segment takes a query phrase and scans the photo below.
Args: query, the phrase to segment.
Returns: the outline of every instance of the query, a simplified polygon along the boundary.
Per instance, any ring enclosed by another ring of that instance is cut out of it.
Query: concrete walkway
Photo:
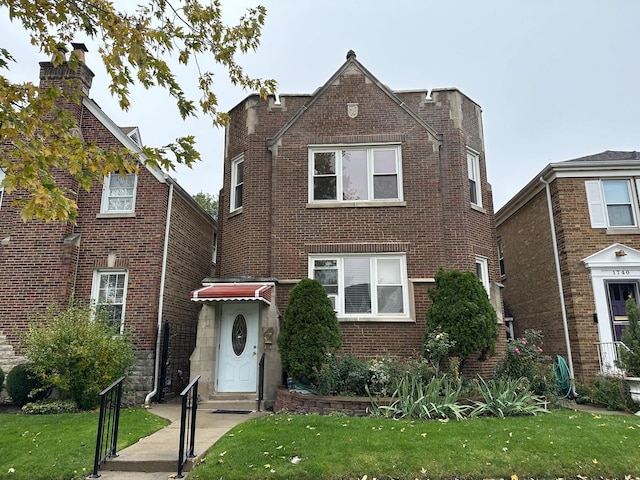
[[[99,471],[101,479],[108,480],[166,480],[174,477],[177,472],[178,450],[179,446],[181,405],[176,403],[152,404],[148,411],[171,421],[170,425],[126,448],[118,452],[118,457],[105,461]],[[247,414],[227,413],[214,413],[217,411],[205,404],[199,405],[196,415],[195,458],[189,459],[185,465],[183,474],[186,475],[193,465],[197,464],[212,445],[234,426],[250,419],[269,414],[269,412],[252,412]]]

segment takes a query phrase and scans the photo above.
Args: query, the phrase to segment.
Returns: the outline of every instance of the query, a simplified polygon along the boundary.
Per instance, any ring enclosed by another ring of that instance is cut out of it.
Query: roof
[[[191,301],[261,301],[271,305],[273,283],[214,283],[191,292]]]
[[[605,175],[614,176],[621,175],[640,176],[640,153],[636,151],[612,151],[609,150],[595,154],[554,163],[547,164],[544,169],[531,180],[501,208],[496,213],[496,227],[501,224],[528,202],[544,188],[544,182],[551,182],[557,178],[568,178],[587,177],[596,178]]]

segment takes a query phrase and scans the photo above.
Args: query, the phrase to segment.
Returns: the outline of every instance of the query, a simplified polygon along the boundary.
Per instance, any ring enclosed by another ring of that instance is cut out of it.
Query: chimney
[[[85,64],[85,54],[88,50],[83,43],[72,43],[73,49],[72,55],[75,55],[80,60],[79,65],[75,70],[70,68],[67,61],[66,56],[67,49],[62,45],[58,48],[62,55],[64,60],[62,64],[55,66],[52,61],[46,62],[40,62],[40,88],[45,88],[51,86],[55,86],[63,88],[67,90],[71,88],[78,88],[83,94],[88,96],[94,74]]]

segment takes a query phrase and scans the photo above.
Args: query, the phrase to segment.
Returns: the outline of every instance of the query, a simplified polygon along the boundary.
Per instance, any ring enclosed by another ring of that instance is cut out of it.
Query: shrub
[[[0,389],[1,391],[4,382],[5,376],[5,374],[2,368],[0,366]]]
[[[440,268],[435,277],[436,287],[429,292],[432,303],[427,312],[428,333],[438,329],[448,334],[449,338],[454,343],[449,354],[459,357],[462,363],[475,352],[480,352],[479,359],[484,360],[488,354],[495,354],[495,344],[497,336],[497,316],[488,298],[487,293],[477,275],[472,272],[461,272],[457,270],[446,271]]]
[[[406,376],[418,379],[424,382],[429,382],[436,372],[428,362],[423,358],[404,358],[400,359],[391,357],[383,357],[385,358],[371,360],[369,368],[370,374],[368,389],[371,394],[385,396],[389,395],[396,390]]]
[[[342,345],[342,336],[336,314],[324,288],[317,280],[307,278],[302,280],[291,290],[284,316],[282,328],[278,338],[278,344],[283,368],[292,378],[302,381],[315,383],[319,372],[327,359],[327,355],[335,352]]]
[[[364,360],[359,359],[352,355],[347,355],[339,356],[331,355],[328,362],[324,365],[318,374],[318,390],[320,394],[343,395],[352,395],[361,396],[366,395],[366,387],[369,382],[371,375],[369,363]]]
[[[640,377],[640,310],[634,298],[632,296],[626,300],[626,308],[628,319],[628,324],[622,334],[621,340],[627,348],[623,347],[619,349],[619,361],[617,361],[617,365],[624,370],[628,376],[635,377]]]
[[[455,345],[455,341],[450,340],[448,332],[442,332],[439,325],[436,329],[426,333],[423,345],[423,356],[427,359],[438,374],[441,362],[448,357],[449,353]]]
[[[29,400],[36,400],[44,398],[49,395],[49,390],[45,388],[43,383],[39,377],[34,373],[33,365],[26,363],[15,365],[7,376],[6,388],[13,404],[21,407],[26,404]]]
[[[494,379],[487,381],[479,377],[479,389],[484,401],[474,401],[474,407],[471,413],[471,417],[486,415],[491,415],[503,418],[511,416],[528,415],[536,415],[540,413],[548,413],[544,398],[533,394],[528,388],[527,382],[520,379]]]
[[[75,402],[67,400],[55,400],[47,399],[26,403],[22,408],[22,412],[29,414],[52,414],[75,413],[79,410]]]
[[[534,330],[525,330],[523,337],[512,340],[507,345],[505,356],[498,364],[496,368],[496,376],[502,379],[518,380],[522,378],[526,378],[532,391],[539,395],[553,394],[557,391],[551,358],[543,353],[541,332]]]
[[[629,388],[623,377],[617,376],[612,376],[598,375],[589,383],[575,385],[577,394],[576,402],[583,404],[591,404],[595,406],[602,407],[614,411],[635,411],[635,406],[632,400],[629,392]]]
[[[132,345],[126,338],[118,333],[118,328],[110,325],[106,320],[103,321],[93,309],[87,306],[72,305],[60,312],[51,307],[39,325],[31,325],[26,340],[26,355],[33,363],[33,370],[46,384],[57,387],[60,392],[71,397],[81,409],[89,409],[98,405],[100,391],[124,374],[126,369],[133,364],[134,358]]]

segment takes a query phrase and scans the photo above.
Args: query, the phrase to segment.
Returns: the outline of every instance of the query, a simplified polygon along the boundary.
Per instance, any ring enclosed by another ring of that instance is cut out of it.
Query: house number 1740
[[[630,273],[630,271],[628,270],[613,270],[613,275],[629,275]]]

